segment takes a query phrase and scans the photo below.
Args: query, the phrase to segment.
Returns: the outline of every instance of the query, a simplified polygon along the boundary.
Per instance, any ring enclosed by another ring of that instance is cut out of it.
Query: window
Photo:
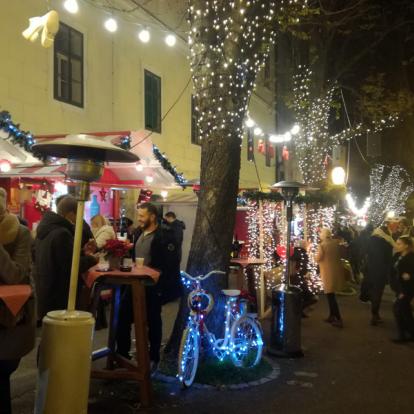
[[[145,83],[145,129],[156,132],[161,134],[161,78],[158,76],[147,70],[144,71]]]
[[[60,22],[60,28],[55,38],[54,45],[54,99],[80,107],[84,107],[84,101],[83,68],[84,64],[83,47],[83,34],[76,30]]]
[[[199,129],[197,123],[198,114],[195,105],[195,99],[193,95],[191,97],[191,143],[197,145],[201,145],[201,138],[199,133]]]

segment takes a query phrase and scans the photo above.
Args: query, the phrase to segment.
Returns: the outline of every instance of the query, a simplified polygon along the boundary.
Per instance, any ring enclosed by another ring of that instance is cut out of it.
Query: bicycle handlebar
[[[201,281],[206,279],[212,275],[213,274],[225,274],[225,272],[224,271],[214,270],[212,271],[211,271],[205,275],[201,275],[194,277],[184,271],[180,271],[181,275],[188,279],[196,281]]]

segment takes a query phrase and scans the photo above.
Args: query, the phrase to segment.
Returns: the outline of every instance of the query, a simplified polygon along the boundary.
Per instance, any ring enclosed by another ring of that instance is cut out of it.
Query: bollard
[[[303,352],[301,348],[301,328],[302,306],[301,289],[295,286],[287,286],[282,284],[276,287],[272,292],[272,319],[270,345],[267,352],[271,355],[281,357],[303,357]]]
[[[38,374],[35,409],[35,414],[87,414],[89,388],[91,365],[92,341],[94,322],[92,315],[86,312],[61,310],[49,312],[43,319],[42,337],[39,349]]]

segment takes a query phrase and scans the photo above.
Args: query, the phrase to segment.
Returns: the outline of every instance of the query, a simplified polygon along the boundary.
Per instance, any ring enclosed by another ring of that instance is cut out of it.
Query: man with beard
[[[153,374],[157,369],[160,358],[160,351],[162,336],[162,322],[161,315],[162,305],[178,298],[181,292],[179,265],[180,260],[177,242],[171,229],[161,226],[158,222],[158,211],[155,205],[148,203],[143,203],[138,208],[138,233],[136,234],[135,257],[144,259],[144,265],[157,269],[161,271],[159,282],[155,285],[146,287],[147,320],[149,332],[151,371]],[[131,345],[131,325],[133,321],[132,298],[130,288],[126,288],[122,295],[117,334],[117,352],[128,359]]]

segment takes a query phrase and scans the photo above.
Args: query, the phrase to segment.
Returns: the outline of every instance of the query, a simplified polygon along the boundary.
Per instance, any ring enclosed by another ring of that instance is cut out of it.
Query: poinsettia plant
[[[111,239],[106,242],[106,243],[102,249],[104,253],[105,252],[107,256],[122,257],[126,255],[129,251],[131,248],[131,244],[128,242],[123,241],[116,239]]]

